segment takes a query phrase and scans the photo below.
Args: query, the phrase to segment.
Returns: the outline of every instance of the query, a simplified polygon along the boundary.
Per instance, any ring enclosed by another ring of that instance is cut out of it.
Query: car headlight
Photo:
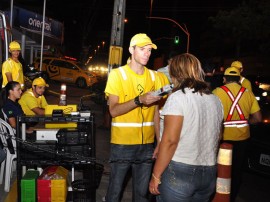
[[[260,101],[260,97],[258,96],[256,96],[256,100],[259,101]]]
[[[270,85],[265,83],[260,83],[259,85],[259,89],[260,88],[264,90],[270,90]]]
[[[268,95],[268,93],[266,91],[262,93],[262,97],[263,95],[264,97]]]

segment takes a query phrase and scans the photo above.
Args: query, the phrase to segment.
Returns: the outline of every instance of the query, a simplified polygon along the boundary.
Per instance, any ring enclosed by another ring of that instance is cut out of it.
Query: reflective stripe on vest
[[[127,80],[127,76],[123,68],[121,67],[119,67],[119,69],[121,73],[124,80]]]
[[[241,120],[237,121],[231,121],[222,123],[224,124],[224,127],[235,127],[240,128],[241,127],[245,127],[249,125],[247,121],[248,120]]]
[[[152,80],[153,81],[155,81],[155,76],[153,71],[151,70],[149,70]]]
[[[120,123],[112,122],[112,126],[123,127],[134,127],[149,126],[153,126],[154,124],[154,122],[150,122],[136,123],[122,123],[124,122]]]
[[[223,124],[224,124],[224,127],[244,127],[248,125],[248,121],[246,120],[242,111],[238,103],[241,97],[245,91],[246,89],[243,87],[241,87],[241,88],[236,96],[237,97],[234,97],[231,91],[225,86],[221,86],[221,87],[227,94],[231,100],[232,102],[232,104],[228,114],[226,120]],[[236,109],[239,115],[240,119],[241,120],[231,120],[233,115],[233,113],[235,109]]]
[[[119,69],[124,80],[127,80],[127,76],[123,68],[124,67],[119,67]],[[153,81],[155,81],[155,76],[153,71],[151,70],[149,70],[152,80]]]
[[[245,78],[246,77],[242,77],[240,81],[241,85],[242,84]]]

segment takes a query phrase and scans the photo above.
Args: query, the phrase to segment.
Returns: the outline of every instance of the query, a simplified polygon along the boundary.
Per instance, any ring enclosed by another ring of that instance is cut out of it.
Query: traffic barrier
[[[232,151],[233,147],[232,144],[227,143],[223,143],[220,145],[217,162],[218,163],[217,172],[216,192],[212,202],[230,202],[231,181],[231,175],[232,155]]]
[[[59,105],[62,106],[66,106],[67,105],[66,96],[66,84],[61,84],[61,88],[59,100]]]

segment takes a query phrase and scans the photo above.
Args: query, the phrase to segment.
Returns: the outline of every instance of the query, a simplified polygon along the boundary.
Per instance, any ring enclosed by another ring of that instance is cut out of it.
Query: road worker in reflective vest
[[[242,75],[243,70],[243,66],[242,62],[238,61],[233,61],[231,65],[231,67],[234,67],[238,69],[240,73],[240,84],[244,87],[250,91],[252,91],[252,86],[250,81]]]
[[[249,124],[254,124],[262,121],[262,117],[259,105],[253,93],[245,88],[240,83],[240,72],[238,68],[230,67],[225,70],[223,81],[225,85],[217,88],[212,92],[219,97],[222,103],[224,110],[224,123],[223,142],[227,142],[233,145],[232,168],[231,195],[231,202],[235,201],[241,182],[241,172],[245,159],[245,155],[249,140],[250,136]]]
[[[109,185],[106,197],[106,202],[116,202],[121,201],[121,195],[123,188],[125,177],[129,169],[132,168],[133,194],[133,202],[147,202],[148,184],[150,180],[152,169],[152,158],[155,156],[154,151],[154,141],[155,137],[154,124],[154,120],[158,120],[159,113],[157,103],[162,97],[152,95],[152,91],[159,90],[162,86],[159,76],[153,71],[145,67],[150,57],[152,49],[157,49],[157,47],[146,34],[141,33],[133,36],[130,42],[129,53],[131,54],[130,61],[125,65],[115,69],[110,72],[105,90],[106,96],[108,96],[109,111],[112,117],[111,130],[111,152],[110,157],[111,173]]]

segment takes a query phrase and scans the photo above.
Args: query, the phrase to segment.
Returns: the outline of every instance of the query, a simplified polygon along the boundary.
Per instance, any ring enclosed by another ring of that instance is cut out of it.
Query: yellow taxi
[[[43,57],[42,67],[41,71],[43,72],[43,78],[46,80],[52,80],[59,81],[65,83],[69,83],[76,84],[78,87],[83,88],[92,86],[93,84],[98,82],[99,78],[95,73],[91,72],[86,68],[84,64],[78,62],[74,59],[70,58],[69,59],[63,58],[47,57]],[[40,66],[40,58],[36,58],[33,64],[35,68],[35,69],[39,70]]]

